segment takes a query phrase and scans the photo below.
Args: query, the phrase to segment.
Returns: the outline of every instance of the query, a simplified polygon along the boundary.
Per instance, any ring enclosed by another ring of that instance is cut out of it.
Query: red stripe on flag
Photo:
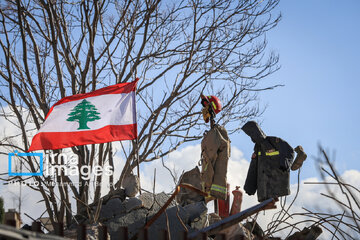
[[[82,131],[70,132],[41,132],[35,135],[32,141],[32,143],[28,151],[28,152],[38,150],[47,150],[52,149],[52,150],[70,147],[74,146],[90,144],[105,143],[113,141],[130,140],[137,138],[137,124],[132,124],[128,125],[109,125],[99,129],[95,130]]]
[[[121,83],[102,88],[89,93],[79,94],[74,95],[66,97],[63,98],[54,104],[50,109],[45,119],[49,116],[55,106],[63,104],[68,102],[75,101],[86,98],[109,94],[114,94],[129,93],[136,90],[136,87],[138,79],[135,79],[137,80],[129,83]]]

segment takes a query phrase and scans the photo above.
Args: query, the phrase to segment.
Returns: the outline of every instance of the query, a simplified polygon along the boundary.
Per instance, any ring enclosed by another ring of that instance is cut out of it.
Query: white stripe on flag
[[[53,110],[44,123],[38,132],[64,132],[83,131],[96,130],[108,125],[124,125],[136,123],[136,117],[135,92],[128,93],[99,95],[99,96],[84,98],[96,107],[97,111],[101,119],[93,121],[88,121],[87,126],[91,129],[82,130],[78,130],[79,123],[75,121],[67,121],[70,113],[76,106],[85,99],[82,99],[65,103],[54,107]]]

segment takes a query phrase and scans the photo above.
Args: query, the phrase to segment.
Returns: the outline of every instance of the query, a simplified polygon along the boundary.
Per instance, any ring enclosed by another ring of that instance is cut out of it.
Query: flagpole
[[[137,173],[139,181],[139,192],[141,196],[141,184],[140,177],[139,160],[139,155],[138,140],[138,136],[136,136],[135,143],[136,158],[137,164]],[[136,104],[136,100],[137,90],[135,90],[135,109],[136,109],[135,113],[137,113]],[[136,83],[137,81],[138,83],[139,79],[137,76],[135,79]],[[137,124],[137,115],[135,115],[135,118]]]
[[[138,138],[136,138],[135,143],[136,153],[137,169],[137,173],[139,181],[139,191],[140,195],[142,194],[141,191],[141,185],[140,176],[139,161],[139,153],[138,142]]]

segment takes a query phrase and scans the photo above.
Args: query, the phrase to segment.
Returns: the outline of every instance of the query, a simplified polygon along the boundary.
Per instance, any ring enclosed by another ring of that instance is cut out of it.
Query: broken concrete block
[[[176,201],[182,206],[193,203],[203,201],[204,197],[197,193],[189,189],[183,188],[181,188],[179,193],[176,197]],[[184,183],[189,184],[199,189],[200,190],[202,189],[201,182],[200,171],[198,167],[196,167],[191,170],[184,173],[180,179],[180,183]]]
[[[163,192],[158,194],[154,195],[150,193],[145,193],[137,198],[131,198],[126,200],[122,202],[116,202],[122,206],[117,208],[114,212],[114,217],[103,222],[108,226],[109,234],[115,239],[117,239],[117,231],[122,227],[128,227],[128,234],[130,238],[137,233],[145,224],[166,202],[169,198],[169,196]],[[174,206],[173,202],[170,206]],[[144,205],[148,208],[143,207]]]
[[[143,205],[144,208],[149,209],[151,208],[154,202],[154,197],[152,193],[149,193],[145,192],[147,193],[142,193],[138,198],[142,201]]]
[[[100,239],[99,234],[99,229],[100,225],[98,224],[92,224],[86,226],[86,239],[84,240],[95,240]],[[64,233],[65,238],[63,239],[77,239],[78,237],[78,233],[76,228],[69,230],[65,230]],[[108,232],[107,235],[107,236],[109,240],[111,235]]]
[[[131,238],[141,230],[144,226],[160,209],[167,201],[170,197],[163,192],[158,194],[145,193],[137,198],[130,198],[121,203],[126,210],[125,212],[120,212],[106,222],[110,235],[116,238],[117,231],[124,226],[128,227],[128,236]],[[174,240],[179,239],[183,239],[179,233],[185,231],[184,226],[191,232],[195,231],[195,229],[191,228],[192,222],[198,221],[197,222],[203,225],[202,221],[206,215],[207,211],[206,205],[202,202],[192,204],[188,205],[184,208],[180,206],[174,206],[175,202],[170,204],[169,208],[152,224],[148,230],[150,239],[160,239],[160,230],[167,230],[167,221],[169,227],[171,239]]]
[[[140,185],[138,176],[134,175],[132,173],[128,175],[124,178],[122,185],[125,190],[125,192],[126,196],[131,197],[135,197],[136,195],[139,191]]]
[[[265,236],[264,232],[260,226],[256,221],[249,221],[251,222],[246,222],[244,225],[244,226],[247,230],[252,231],[251,233],[258,237],[263,238]]]
[[[188,223],[191,227],[191,228],[199,230],[205,227],[208,223],[207,212],[208,210],[206,206],[205,202],[201,201],[203,202],[192,203],[194,204],[189,204],[183,207],[188,216]]]
[[[151,239],[160,239],[160,236],[161,230],[165,230],[169,231],[171,238],[169,239],[174,240],[178,240],[183,239],[180,233],[185,231],[185,230],[182,224],[183,223],[188,230],[193,231],[187,223],[188,223],[188,216],[189,214],[180,206],[176,206],[169,208],[166,210],[166,214],[164,213],[151,225],[148,231],[149,231],[149,236],[151,236]],[[181,219],[182,223],[180,222],[179,218]],[[169,228],[166,228],[168,224]]]
[[[143,204],[141,200],[137,198],[133,197],[128,199],[127,198],[124,202],[124,205],[127,213],[128,213],[136,209],[138,209],[144,206],[143,205]]]
[[[222,220],[220,216],[218,214],[214,213],[210,213],[208,216],[208,219],[209,225],[215,224],[214,223]]]
[[[244,240],[250,240],[254,239],[254,237],[250,232],[249,230],[244,227],[241,223],[237,223],[239,224],[235,224],[219,232],[221,234],[225,234],[226,238],[226,239],[231,240],[243,239]],[[223,238],[216,237],[215,240],[219,240]]]
[[[148,210],[144,208],[140,208],[127,213],[115,218],[112,222],[112,223],[107,224],[109,228],[109,231],[112,237],[115,237],[115,238],[112,239],[119,239],[114,236],[120,227],[128,227],[128,234],[130,238],[133,236],[145,225],[148,214]]]
[[[119,231],[121,227],[128,227],[128,235],[130,239],[141,230],[145,225],[160,209],[168,200],[169,196],[163,192],[158,194],[144,193],[137,198],[129,198],[122,202],[120,199],[115,199],[109,200],[102,211],[106,211],[101,216],[111,217],[103,220],[103,222],[107,225],[109,233],[113,239],[118,239]],[[148,230],[150,239],[160,239],[161,230],[168,230],[167,226],[169,226],[170,234],[172,240],[183,239],[180,233],[185,231],[184,226],[191,233],[203,227],[206,220],[207,209],[204,202],[199,202],[187,205],[186,207],[175,206],[175,201],[170,204],[165,213],[161,214],[159,218],[152,224]],[[111,207],[113,207],[113,211],[111,211]]]
[[[138,198],[142,201],[143,207],[147,209],[153,211],[151,212],[156,212],[166,203],[169,198],[169,197],[166,193],[162,192],[158,194],[155,194],[155,198],[153,193],[145,193],[141,194]],[[172,203],[168,206],[170,207],[175,205],[175,203]]]
[[[124,201],[126,197],[125,190],[121,188],[117,189],[116,189],[112,191],[106,196],[105,196],[103,200],[103,204],[107,202],[109,200],[113,198],[118,198],[122,201]]]
[[[126,209],[121,200],[117,198],[113,198],[113,199],[108,200],[106,204],[102,206],[99,217],[101,219],[99,220],[104,220],[112,218],[119,214],[127,212],[126,211]]]
[[[225,234],[225,238],[229,240],[238,240],[236,239],[250,240],[254,239],[254,237],[247,228],[244,227],[241,223],[237,223],[217,233],[220,234],[218,235]],[[208,217],[209,217],[209,225],[211,225],[217,222],[222,220],[220,216],[219,215],[215,213],[211,213]],[[224,238],[217,236],[216,235],[215,240],[219,240]]]

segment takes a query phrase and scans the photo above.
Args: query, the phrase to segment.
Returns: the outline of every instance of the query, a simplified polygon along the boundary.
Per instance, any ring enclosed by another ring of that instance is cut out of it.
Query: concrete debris
[[[181,235],[179,233],[189,230],[191,232],[193,231],[189,225],[189,215],[186,211],[185,209],[180,206],[173,206],[175,207],[168,208],[150,227],[148,231],[150,237],[151,235],[153,239],[160,239],[160,230],[166,230],[170,232],[170,236],[172,240],[181,240],[183,239]]]
[[[166,202],[169,198],[169,197],[166,193],[162,192],[154,195],[153,193],[144,193],[138,197],[142,202],[144,208],[148,209],[148,210],[152,209],[152,210],[157,212]],[[171,203],[170,206],[175,206],[175,203]]]
[[[125,212],[125,206],[122,205],[122,202],[126,199],[125,190],[120,188],[109,192],[108,194],[101,198],[101,210],[99,216],[99,220],[105,220],[114,217],[115,214],[121,212]],[[78,223],[81,224],[87,224],[89,223],[88,218],[88,208],[83,207],[82,211],[78,214],[73,217],[77,220],[76,221],[72,221],[70,228],[71,229],[75,228]],[[99,204],[99,201],[95,201],[87,206],[92,210],[90,212],[94,215]]]
[[[249,221],[251,222],[246,222],[244,225],[245,228],[251,232],[251,233],[260,238],[263,238],[265,234],[264,233],[262,229],[259,224],[255,221]]]
[[[109,200],[106,204],[102,206],[99,217],[99,220],[102,221],[110,219],[115,217],[116,215],[117,214],[126,212],[126,207],[123,205],[121,200],[117,198],[116,198]]]
[[[188,224],[189,224],[191,228],[199,230],[203,228],[208,225],[207,208],[205,204],[205,202],[201,201],[202,202],[198,202],[191,204],[187,205],[183,207],[185,211],[188,215]]]
[[[250,240],[254,239],[253,233],[252,235],[249,230],[244,227],[241,223],[239,223],[231,226],[230,227],[219,232],[221,234],[225,234],[227,240],[236,240],[240,239],[245,240]],[[219,240],[222,238],[216,237],[215,240]]]
[[[136,209],[138,209],[144,206],[143,205],[143,204],[141,200],[137,198],[133,197],[132,198],[126,199],[123,204],[125,205],[126,212],[128,213]]]
[[[208,221],[210,226],[211,225],[221,220],[222,220],[220,216],[218,214],[214,213],[210,213],[208,216]]]
[[[103,223],[108,226],[108,228],[109,232],[112,238],[116,240],[118,230],[122,227],[128,227],[128,231],[129,237],[133,236],[144,226],[146,222],[147,216],[149,214],[148,210],[144,209],[145,208],[140,208],[128,213],[122,214],[117,215],[117,216],[109,221]]]
[[[131,197],[135,197],[139,191],[140,185],[139,179],[138,176],[134,175],[131,173],[125,177],[123,181],[122,185],[125,190],[125,192],[126,196]]]
[[[128,232],[128,239],[140,239],[143,232],[142,230],[147,227],[148,239],[164,239],[164,230],[167,231],[169,239],[174,240],[181,240],[185,238],[182,233],[187,232],[188,239],[198,239],[204,233],[208,234],[208,239],[217,240],[225,238],[229,240],[241,239],[244,240],[252,240],[261,239],[268,240],[281,239],[279,238],[267,238],[259,225],[254,221],[243,224],[240,221],[276,202],[278,200],[269,199],[253,207],[224,219],[215,213],[207,214],[208,210],[204,201],[193,202],[184,206],[176,205],[175,200],[170,203],[165,211],[150,225],[149,222],[169,200],[170,196],[163,192],[158,194],[144,193],[136,198],[134,197],[123,200],[121,196],[117,198],[113,195],[105,197],[105,202],[101,207],[98,222],[93,224],[88,220],[82,221],[80,226],[74,223],[70,229],[64,231],[65,238],[70,239],[77,239],[82,238],[86,232],[86,240],[103,239],[101,238],[106,232],[108,239],[119,239],[122,234]],[[309,228],[304,228],[303,230],[292,235],[286,240],[316,240],[323,230],[320,227],[314,225]],[[32,236],[40,236],[33,232]],[[10,230],[5,234],[12,234]],[[0,240],[2,235],[0,227]]]
[[[87,225],[86,228],[86,240],[96,240],[100,238],[99,235],[99,224],[94,224],[90,225]],[[64,235],[66,236],[66,239],[78,239],[77,236],[77,229],[71,229],[73,230],[68,230],[64,231]],[[110,239],[110,235],[108,232],[108,239]]]
[[[272,209],[277,206],[275,206],[275,202],[279,200],[275,199],[270,198],[261,203],[258,204],[241,212],[234,215],[228,217],[212,224],[194,233],[189,234],[187,238],[194,239],[200,237],[205,233],[209,235],[207,236],[215,235],[224,230],[238,223],[254,214],[255,214],[265,209]]]
[[[118,199],[112,199],[102,206],[99,220],[108,227],[108,231],[111,237],[115,239],[118,237],[118,232],[121,227],[128,227],[128,232],[129,238],[135,236],[145,225],[147,221],[159,211],[169,198],[169,196],[163,192],[158,194],[144,193],[140,196],[136,198],[131,198],[121,201]],[[168,230],[172,240],[182,239],[180,234],[178,233],[186,231],[193,232],[197,229],[203,228],[207,222],[207,209],[204,202],[197,202],[183,207],[175,205],[175,202],[172,202],[164,213],[149,227],[148,232],[152,239],[156,239],[161,238],[159,234],[160,230]]]
[[[180,233],[187,232],[189,238],[196,238],[202,232],[208,233],[209,239],[213,239],[216,234],[224,234],[227,239],[239,239],[252,240],[264,235],[251,234],[249,230],[239,222],[244,218],[258,211],[275,202],[273,199],[269,199],[243,212],[229,217],[234,219],[221,219],[216,213],[207,214],[208,210],[204,201],[199,201],[183,205],[176,205],[175,199],[170,203],[165,211],[149,226],[149,222],[169,200],[170,196],[163,192],[162,193],[154,194],[148,192],[136,197],[127,198],[125,201],[120,193],[118,199],[114,193],[103,198],[98,220],[99,224],[107,227],[107,231],[111,239],[119,239],[120,234],[126,226],[129,239],[138,239],[147,223],[147,232],[151,239],[163,239],[164,230],[167,231],[171,240],[181,240],[185,237]],[[86,230],[87,234],[87,239],[98,239],[97,225],[89,225],[93,219],[86,219],[79,222],[88,226]],[[76,238],[76,232],[78,225],[74,223],[70,229],[64,232],[66,237],[71,238]],[[92,209],[95,211],[97,205],[93,204]],[[117,193],[125,192],[117,190]],[[252,225],[247,226],[252,229]],[[86,215],[82,215],[83,219]],[[257,229],[255,224],[255,231]],[[205,231],[203,229],[210,229]]]
[[[118,189],[116,189],[112,191],[107,195],[103,197],[103,201],[101,202],[104,204],[111,199],[116,198],[121,199],[119,200],[124,201],[126,197],[125,194],[125,190],[120,188]]]
[[[189,189],[185,188],[181,188],[179,193],[176,197],[176,201],[182,206],[193,203],[203,201],[204,197],[197,193]],[[202,189],[200,171],[198,167],[196,167],[191,170],[184,173],[181,178],[180,180],[180,184],[186,183],[191,185],[198,189]]]
[[[121,201],[121,202],[125,200],[126,196],[125,194],[125,190],[120,188],[109,192],[108,194],[101,198],[102,201],[102,205],[104,205],[109,201],[112,199],[117,199]],[[94,208],[96,208],[98,204],[98,201],[90,204],[89,207]]]
[[[219,232],[219,234],[225,234],[227,240],[235,240],[239,239],[246,240],[250,240],[254,239],[254,235],[250,233],[250,231],[244,227],[241,223],[237,223]],[[211,213],[210,215],[209,213],[209,223],[210,225],[222,220],[220,216],[215,213]],[[220,237],[216,237],[215,240],[219,240],[223,238]]]

